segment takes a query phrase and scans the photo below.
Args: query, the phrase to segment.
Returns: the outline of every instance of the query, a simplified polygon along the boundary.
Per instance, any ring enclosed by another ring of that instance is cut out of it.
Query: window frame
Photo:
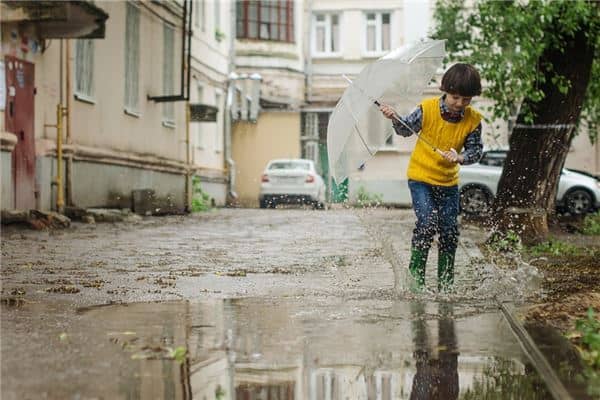
[[[363,14],[364,27],[365,27],[362,37],[363,45],[363,55],[367,57],[375,57],[380,56],[388,52],[392,49],[393,26],[392,19],[393,14],[391,10],[373,10],[371,11],[364,11]],[[389,48],[385,49],[383,47],[383,15],[385,14],[389,15],[389,42],[388,44]],[[375,26],[375,50],[368,50],[368,27],[373,25]],[[367,18],[369,14],[375,14],[375,19],[374,23]]]
[[[196,128],[195,130],[196,140],[196,148],[199,150],[204,150],[206,146],[205,140],[204,133],[202,128],[204,123],[199,122],[194,124]],[[196,93],[197,103],[204,103],[205,87],[202,83],[198,82],[196,84]]]
[[[130,2],[126,2],[125,37],[125,41],[124,48],[125,52],[124,61],[125,77],[124,82],[125,86],[124,101],[124,110],[126,114],[138,117],[140,116],[140,86],[139,82],[140,76],[140,31],[141,15],[139,7]],[[129,20],[131,17],[138,21]],[[136,50],[135,54],[132,50]],[[137,22],[135,25],[133,22]]]
[[[94,63],[95,48],[94,41],[90,39],[77,39],[75,42],[75,61],[74,59],[75,78],[74,97],[79,100],[89,103],[95,104]],[[79,75],[83,73],[86,75],[85,85],[80,85],[80,79],[85,78]],[[88,68],[84,71],[82,70]]]
[[[295,43],[295,25],[294,16],[295,12],[293,0],[277,0],[268,2],[259,0],[237,0],[235,4],[236,6],[236,39],[244,39],[266,41],[288,43]],[[256,20],[249,20],[249,9],[251,4],[256,5]],[[261,37],[261,31],[264,26],[269,26],[269,38]],[[278,32],[276,38],[271,37],[270,30],[270,26],[278,26]],[[250,35],[250,30],[255,23],[256,37]],[[270,10],[266,13],[269,15],[268,20],[263,21],[264,9]],[[276,19],[272,21],[273,15],[273,8],[277,8]],[[285,15],[285,22],[282,22],[282,15]],[[282,40],[282,33],[284,37]]]
[[[311,48],[313,57],[321,58],[334,57],[339,57],[342,52],[341,44],[343,35],[342,32],[342,13],[330,11],[314,11],[312,17]],[[323,26],[325,29],[325,51],[319,51],[317,44],[317,30],[319,26]],[[333,16],[337,16],[338,37],[337,50],[333,51],[331,48],[333,31],[332,18]],[[325,17],[325,21],[321,22],[317,21],[318,16],[322,16],[321,15]]]
[[[215,122],[216,126],[215,133],[215,144],[214,149],[216,154],[222,153],[224,149],[224,144],[222,140],[221,134],[222,130],[221,127],[221,123],[222,119],[220,117],[218,112],[217,117],[217,121]],[[216,88],[214,94],[215,102],[215,106],[221,111],[221,104],[223,101],[223,92],[220,88]]]
[[[175,68],[174,64],[175,54],[175,27],[169,23],[165,22],[163,25],[163,65],[162,78],[163,92],[167,95],[172,95],[174,91]],[[170,101],[163,103],[162,109],[162,125],[169,128],[175,128],[175,103]]]
[[[194,22],[194,26],[200,28],[200,31],[204,33],[206,30],[206,0],[195,0]]]

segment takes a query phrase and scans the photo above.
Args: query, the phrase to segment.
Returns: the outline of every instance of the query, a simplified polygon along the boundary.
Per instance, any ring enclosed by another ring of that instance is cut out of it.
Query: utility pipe
[[[235,79],[237,79],[237,74],[235,74],[235,48],[236,28],[236,7],[235,3],[231,3],[229,16],[230,26],[229,49],[228,77],[227,80],[227,93],[225,105],[224,125],[225,125],[224,139],[225,155],[225,168],[228,175],[228,182],[227,195],[233,203],[237,199],[237,195],[235,191],[235,182],[236,166],[232,156],[232,123],[231,108],[233,101],[233,97],[235,94]]]
[[[64,114],[65,118],[66,145],[72,145],[71,132],[71,110],[72,90],[71,85],[72,81],[71,66],[71,43],[69,39],[66,39],[66,54],[65,67],[66,77],[66,106]],[[65,189],[66,197],[66,206],[73,206],[72,174],[73,170],[73,153],[71,149],[67,157]]]
[[[185,202],[184,206],[187,213],[192,211],[192,186],[190,181],[191,179],[190,156],[190,106],[189,101],[185,101],[185,114],[186,118],[185,125],[185,147],[186,151],[185,192]]]
[[[60,39],[59,64],[59,102],[56,107],[56,148],[57,170],[56,176],[54,183],[56,186],[56,208],[57,212],[62,213],[64,209],[63,174],[62,174],[63,152],[62,154],[63,114],[63,77],[64,39]]]
[[[56,113],[57,122],[56,127],[57,132],[56,135],[57,166],[57,173],[55,181],[56,185],[57,194],[56,195],[56,208],[59,213],[63,213],[64,209],[63,187],[62,166],[63,159],[62,136],[63,125],[62,120],[64,109],[61,103],[57,104]]]

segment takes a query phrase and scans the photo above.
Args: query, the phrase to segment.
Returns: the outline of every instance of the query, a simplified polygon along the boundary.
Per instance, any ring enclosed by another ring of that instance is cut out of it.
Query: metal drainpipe
[[[233,80],[235,77],[235,50],[236,24],[236,2],[230,2],[230,19],[229,56],[227,84],[227,94],[225,107],[224,126],[224,134],[225,160],[229,183],[226,197],[233,201],[237,200],[237,195],[235,191],[235,162],[232,157],[231,140],[232,132],[231,109],[231,105],[233,101],[234,89]]]
[[[186,162],[185,185],[185,203],[184,207],[187,212],[191,212],[192,210],[191,203],[192,205],[192,192],[191,177],[190,154],[190,112],[189,101],[185,101],[185,113],[186,117],[185,126],[186,126],[185,133]]]
[[[57,190],[56,199],[56,208],[59,213],[63,213],[64,209],[63,187],[62,166],[63,159],[62,146],[62,131],[63,126],[62,119],[64,111],[62,104],[57,104],[56,114],[57,122],[56,126],[57,134],[56,139],[57,161],[57,173],[55,181]]]
[[[62,138],[63,124],[62,122],[64,110],[62,103],[63,99],[63,59],[64,55],[63,51],[64,41],[63,39],[60,40],[59,65],[59,102],[56,108],[56,148],[57,168],[56,177],[54,182],[56,185],[56,208],[59,213],[64,212],[64,203],[62,165],[63,160],[62,147]]]
[[[72,97],[71,82],[72,78],[71,71],[71,43],[68,38],[66,41],[66,60],[65,64],[66,72],[66,105],[65,112],[66,144],[70,146],[72,142],[71,135],[71,95]],[[66,206],[73,206],[72,187],[73,157],[72,148],[67,156],[65,190],[66,194]]]
[[[235,87],[234,82],[230,77],[235,74],[233,72],[228,79],[228,86],[226,99],[224,121],[225,134],[224,140],[226,168],[228,174],[229,188],[228,186],[227,197],[234,202],[238,195],[235,192],[235,162],[232,157],[231,141],[232,131],[231,107],[233,99],[233,94]]]

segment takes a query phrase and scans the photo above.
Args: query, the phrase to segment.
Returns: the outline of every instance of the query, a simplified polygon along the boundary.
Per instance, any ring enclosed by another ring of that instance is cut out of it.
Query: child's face
[[[456,94],[447,93],[446,95],[445,102],[449,109],[453,112],[461,112],[471,103],[472,97],[467,97]]]

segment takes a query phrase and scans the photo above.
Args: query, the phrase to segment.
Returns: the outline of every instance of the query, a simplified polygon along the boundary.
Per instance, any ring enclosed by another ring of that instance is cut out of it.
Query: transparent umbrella
[[[389,120],[384,117],[377,107],[381,103],[391,106],[399,116],[409,114],[420,101],[423,90],[441,65],[445,54],[444,40],[429,40],[400,47],[365,67],[344,92],[329,120],[327,135],[327,142],[330,173],[338,184],[359,168],[381,148],[393,133],[393,129]]]

